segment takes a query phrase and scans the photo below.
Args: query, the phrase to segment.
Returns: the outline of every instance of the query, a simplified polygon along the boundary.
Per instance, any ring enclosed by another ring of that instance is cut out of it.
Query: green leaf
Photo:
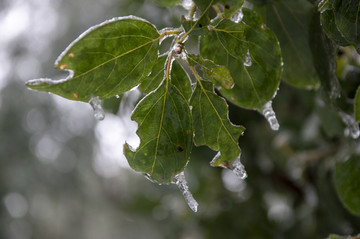
[[[360,176],[359,178],[360,172],[360,156],[354,156],[345,162],[336,164],[334,177],[335,185],[339,198],[348,210],[357,215],[360,216]]]
[[[183,15],[182,20],[182,25],[186,32],[186,36],[189,35],[200,35],[207,34],[208,30],[206,26],[210,23],[209,11],[211,10],[211,6],[217,1],[215,0],[210,0],[212,1],[206,0],[195,0],[194,2],[200,10],[201,14],[197,20],[190,19],[186,19]]]
[[[321,11],[320,19],[323,29],[329,38],[333,40],[336,44],[343,46],[348,46],[349,44],[350,43],[346,40],[338,29],[335,22],[335,11],[334,13],[333,9],[329,9],[322,12]]]
[[[152,71],[148,78],[142,82],[139,88],[143,93],[147,94],[156,89],[164,79],[164,68],[167,57],[167,55],[159,57],[157,62],[156,62]],[[175,60],[173,63],[171,73],[171,80],[173,84],[177,86],[182,93],[186,99],[190,99],[192,93],[190,77],[186,73],[180,64]]]
[[[221,66],[216,64],[212,61],[205,59],[203,59],[200,55],[188,54],[188,63],[193,66],[194,66],[198,65],[203,73],[203,76],[205,79],[212,80],[215,85],[218,86],[224,87],[226,89],[230,89],[234,86],[234,81],[231,75],[229,70],[224,66]]]
[[[315,6],[308,2],[301,0],[281,0],[277,1],[270,1],[261,7],[257,8],[261,14],[267,26],[274,31],[280,43],[282,56],[284,64],[284,71],[282,75],[282,79],[293,86],[302,87],[317,87],[319,83],[319,76],[318,76],[312,59],[311,46],[312,42],[309,41],[310,28],[310,22],[314,12],[315,12]]]
[[[189,32],[189,35],[203,35],[208,33],[208,29],[206,26],[209,24],[210,20],[208,17],[203,17],[196,21],[187,20],[184,16],[182,16],[181,21],[182,25],[186,32]]]
[[[244,2],[244,0],[221,0],[219,1],[224,7],[224,17],[228,19],[229,19],[238,12],[241,8]]]
[[[359,0],[349,0],[343,1],[337,0],[335,3],[335,17],[336,25],[339,30],[346,40],[355,46],[358,52],[360,53],[360,4]]]
[[[311,33],[308,39],[312,42],[311,47],[313,58],[313,64],[320,78],[321,86],[325,91],[325,92],[332,103],[335,103],[335,100],[341,96],[341,90],[339,82],[336,75],[336,64],[337,49],[333,41],[330,40],[323,31],[320,24],[320,20],[319,13],[315,12],[310,25],[310,29]]]
[[[27,86],[32,89],[54,93],[71,100],[83,101],[87,102],[91,97],[98,96],[102,99],[108,98],[125,92],[138,85],[150,72],[158,56],[158,52],[160,35],[154,26],[150,23],[142,19],[129,16],[131,17],[116,18],[102,23],[89,29],[73,42],[69,46],[59,57],[56,63],[56,67],[62,70],[70,70],[70,75],[66,80],[54,81],[47,79],[40,79],[27,82]]]
[[[280,49],[275,35],[268,29],[265,26],[257,15],[249,9],[243,9],[243,22],[237,23],[224,19],[215,26],[210,28],[210,34],[202,37],[201,40],[200,50],[203,57],[212,60],[217,64],[226,66],[229,70],[234,79],[235,84],[233,88],[229,90],[222,88],[220,91],[228,100],[240,106],[245,108],[261,110],[264,105],[272,99],[279,86],[282,67]]]
[[[355,120],[359,122],[360,120],[360,85],[357,89],[355,97],[354,108]]]
[[[189,159],[193,141],[192,119],[187,97],[182,92],[185,83],[181,86],[179,83],[188,81],[188,79],[173,79],[175,74],[172,74],[172,79],[166,77],[157,89],[149,94],[138,103],[131,118],[138,123],[138,128],[137,133],[140,138],[141,143],[138,149],[134,151],[130,149],[127,143],[124,147],[124,153],[130,165],[134,170],[145,173],[155,182],[162,184],[166,184],[171,183],[175,175],[183,171]],[[187,87],[191,87],[189,83]]]
[[[212,162],[212,166],[218,166],[230,168],[232,163],[240,156],[241,151],[238,145],[238,139],[245,129],[241,126],[232,125],[228,117],[228,107],[225,100],[214,93],[213,83],[207,81],[199,80],[189,104],[193,106],[192,112],[195,136],[194,137],[194,142],[196,146],[206,145],[214,150],[219,151],[219,153]]]
[[[153,67],[151,74],[140,84],[139,89],[141,91],[146,94],[147,94],[156,89],[164,79],[164,68],[167,57],[167,55],[162,55],[164,56],[159,57],[157,61]]]
[[[181,0],[153,0],[153,2],[154,2],[158,5],[164,7],[169,7],[179,5],[181,2]]]

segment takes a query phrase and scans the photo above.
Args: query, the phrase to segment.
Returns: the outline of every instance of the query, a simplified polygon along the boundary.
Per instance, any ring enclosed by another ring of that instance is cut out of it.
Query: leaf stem
[[[161,31],[160,35],[160,39],[166,36],[173,35],[177,35],[182,33],[183,32],[185,31],[182,29],[175,29],[173,30],[165,30]]]
[[[223,19],[224,18],[223,15],[222,11],[220,9],[217,5],[214,5],[212,6],[215,11],[220,18]]]
[[[168,57],[168,59],[166,71],[165,77],[167,81],[168,82],[170,78],[171,69],[173,54],[173,52],[171,51]]]

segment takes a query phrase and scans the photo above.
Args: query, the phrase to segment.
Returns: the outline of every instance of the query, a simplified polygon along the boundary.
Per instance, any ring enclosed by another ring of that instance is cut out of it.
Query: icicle
[[[240,157],[238,157],[238,158],[234,160],[234,161],[231,165],[231,169],[235,174],[236,175],[242,180],[245,180],[243,179],[247,178],[247,174],[243,165],[240,161]]]
[[[269,123],[272,130],[278,130],[280,126],[277,119],[274,111],[272,107],[272,101],[268,101],[264,106],[262,110],[262,112],[264,116],[267,120]]]
[[[197,212],[198,207],[198,203],[197,202],[193,197],[193,196],[189,190],[188,187],[187,182],[185,178],[184,172],[181,172],[181,173],[175,176],[173,182],[173,184],[176,184],[183,195],[188,205],[191,209],[192,211]]]
[[[101,105],[101,101],[98,96],[90,99],[89,103],[92,107],[94,111],[94,116],[96,120],[103,120],[105,118],[105,114],[103,109]]]
[[[248,67],[250,67],[252,64],[252,60],[248,49],[246,56],[245,55],[245,60],[243,64]]]
[[[352,116],[343,112],[340,111],[339,114],[342,120],[346,126],[345,133],[346,136],[350,136],[349,135],[354,139],[357,139],[360,135],[359,125],[358,124]]]

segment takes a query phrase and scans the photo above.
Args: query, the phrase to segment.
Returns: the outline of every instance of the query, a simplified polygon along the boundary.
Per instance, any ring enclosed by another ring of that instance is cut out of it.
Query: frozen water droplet
[[[344,132],[346,136],[350,136],[354,139],[356,139],[360,136],[360,132],[358,123],[355,121],[354,117],[350,115],[340,111],[339,114],[342,120],[346,126],[345,132]]]
[[[101,105],[101,101],[98,96],[96,97],[92,97],[89,102],[89,103],[92,107],[94,111],[94,116],[96,120],[103,120],[105,118],[105,114],[103,109]]]
[[[248,67],[250,67],[252,64],[252,60],[248,49],[246,56],[245,55],[244,65]]]
[[[232,16],[230,20],[236,23],[242,22],[241,21],[243,17],[243,13],[241,9],[239,11]]]
[[[264,116],[267,120],[269,123],[272,130],[278,130],[280,126],[278,122],[274,111],[272,107],[272,101],[268,101],[264,106],[262,112]]]
[[[237,157],[231,165],[231,168],[230,168],[235,174],[236,175],[242,180],[245,180],[243,179],[247,178],[247,174],[243,165],[240,161],[240,157],[238,157],[238,159]]]
[[[191,0],[183,0],[181,4],[183,8],[187,10],[191,10],[194,6],[194,2]]]
[[[191,209],[192,211],[197,212],[198,207],[198,203],[197,202],[193,197],[193,196],[189,190],[188,187],[187,182],[185,178],[184,172],[181,172],[181,173],[175,176],[173,182],[173,184],[176,184],[183,195],[188,205]]]

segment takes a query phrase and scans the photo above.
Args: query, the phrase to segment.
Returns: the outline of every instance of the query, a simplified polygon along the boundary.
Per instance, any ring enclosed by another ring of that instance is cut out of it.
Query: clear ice
[[[354,139],[357,139],[360,135],[359,125],[358,124],[355,120],[353,116],[350,115],[340,111],[339,114],[342,120],[346,126],[345,133],[346,136],[350,136],[349,135]]]
[[[243,64],[248,67],[250,67],[252,65],[252,61],[249,50],[248,49],[246,56],[245,55],[245,60]]]
[[[237,176],[242,180],[246,179],[247,178],[247,174],[243,165],[240,161],[240,157],[238,157],[238,158],[234,160],[235,161],[231,164],[231,168],[230,168],[235,174]]]
[[[197,212],[198,207],[198,203],[197,202],[193,197],[192,193],[189,190],[186,179],[185,178],[184,172],[181,172],[181,173],[175,176],[173,182],[173,184],[176,184],[183,195],[188,205],[191,209],[192,211]]]
[[[232,16],[230,20],[236,23],[242,22],[241,21],[243,17],[243,13],[241,9],[237,12],[237,13]]]
[[[278,130],[280,126],[277,119],[274,111],[272,107],[272,101],[268,101],[264,106],[262,110],[262,113],[269,123],[272,130]]]
[[[93,97],[89,102],[89,103],[92,107],[94,111],[94,116],[96,120],[103,120],[105,118],[105,114],[103,109],[101,105],[101,101],[98,96],[97,97]]]

